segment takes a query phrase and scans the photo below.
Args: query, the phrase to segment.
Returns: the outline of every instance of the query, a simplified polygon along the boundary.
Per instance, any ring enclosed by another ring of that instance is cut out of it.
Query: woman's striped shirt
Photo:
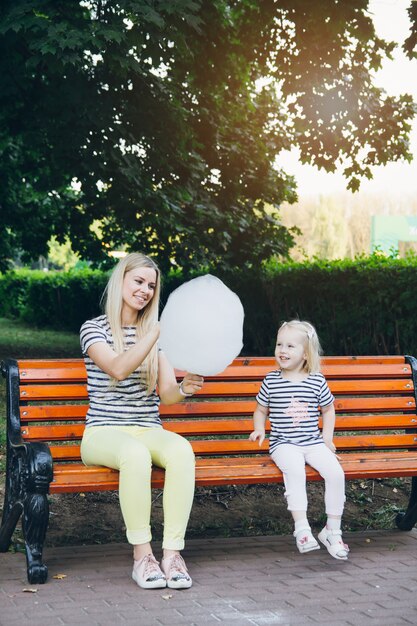
[[[159,398],[155,390],[150,395],[146,395],[146,383],[145,368],[141,366],[125,379],[120,381],[113,381],[110,376],[101,370],[87,354],[88,349],[95,343],[104,342],[113,348],[113,340],[110,325],[105,314],[84,323],[80,330],[80,342],[87,372],[87,387],[89,398],[89,406],[86,418],[86,426],[125,426],[161,427],[162,423],[159,415]],[[136,328],[133,326],[123,327],[125,350],[132,346],[136,341]]]
[[[280,370],[274,370],[268,374],[263,381],[256,399],[259,404],[269,408],[269,417],[271,426],[269,450],[271,454],[280,444],[287,443],[303,446],[317,444],[323,442],[318,423],[320,413],[319,408],[332,404],[335,400],[322,373],[309,374],[303,381],[293,382],[284,378]]]

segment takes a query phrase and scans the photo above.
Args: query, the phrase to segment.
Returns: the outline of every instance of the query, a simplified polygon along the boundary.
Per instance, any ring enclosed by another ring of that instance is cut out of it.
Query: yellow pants
[[[163,494],[164,526],[163,549],[182,550],[184,546],[184,537],[193,501],[195,480],[195,461],[192,447],[186,439],[176,434],[157,427],[147,428],[136,426],[98,426],[85,429],[81,445],[81,457],[85,465],[100,465],[119,470],[119,498],[128,542],[134,545],[148,543],[152,540],[150,523],[151,509],[151,472],[152,464],[165,468],[165,482]]]

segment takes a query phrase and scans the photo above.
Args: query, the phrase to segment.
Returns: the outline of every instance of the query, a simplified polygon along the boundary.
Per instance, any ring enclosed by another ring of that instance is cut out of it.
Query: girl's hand
[[[336,447],[332,440],[324,440],[325,445],[334,453],[336,453]]]
[[[249,435],[249,439],[250,441],[254,441],[259,440],[259,447],[261,447],[263,442],[265,439],[265,431],[263,430],[257,430],[259,429],[255,430]]]
[[[204,378],[200,375],[189,373],[187,372],[184,377],[182,381],[181,386],[182,390],[187,394],[192,395],[201,390],[204,382]]]
[[[325,445],[330,449],[332,453],[334,453],[337,459],[340,460],[340,458],[336,453],[336,447],[332,440],[324,440]]]

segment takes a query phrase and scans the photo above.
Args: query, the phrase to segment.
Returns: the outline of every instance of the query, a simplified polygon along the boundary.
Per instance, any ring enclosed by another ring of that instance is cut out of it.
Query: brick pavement
[[[351,554],[348,562],[336,561],[323,549],[304,555],[298,554],[290,536],[223,539],[189,540],[184,555],[194,580],[193,588],[184,591],[139,589],[130,578],[131,563],[129,546],[115,544],[45,549],[45,559],[49,567],[48,584],[36,586],[27,584],[24,554],[0,554],[0,626],[34,626],[136,624],[143,626],[184,625],[188,626],[223,625],[237,626],[302,625],[322,624],[340,626],[368,625],[401,626],[417,623],[417,530],[405,533],[394,530],[344,534],[345,540],[350,544]],[[64,573],[66,578],[53,578]]]

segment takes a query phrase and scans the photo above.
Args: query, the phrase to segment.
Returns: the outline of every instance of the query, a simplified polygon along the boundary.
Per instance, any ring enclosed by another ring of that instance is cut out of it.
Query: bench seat
[[[196,469],[196,486],[216,485],[261,484],[282,482],[282,475],[280,471],[269,457],[208,458],[201,458],[197,460]],[[340,454],[340,460],[347,479],[391,478],[398,477],[409,477],[417,475],[417,450],[405,458],[403,452],[383,452]],[[79,463],[70,465],[55,463],[54,468],[54,478],[50,485],[50,493],[101,491],[118,490],[118,472],[109,468],[97,467],[86,467]],[[154,468],[152,478],[152,487],[157,488],[163,487],[164,481],[164,471],[158,468]],[[316,470],[307,465],[307,480],[321,480],[320,476]]]

